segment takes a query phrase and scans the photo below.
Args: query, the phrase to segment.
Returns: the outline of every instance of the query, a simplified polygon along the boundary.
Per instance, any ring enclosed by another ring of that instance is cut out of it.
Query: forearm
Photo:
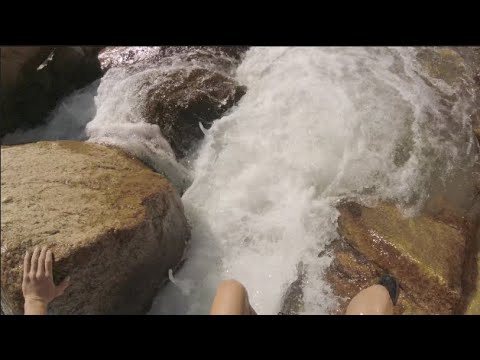
[[[47,304],[45,301],[33,299],[27,299],[25,300],[24,309],[24,314],[27,315],[46,315],[47,313]]]

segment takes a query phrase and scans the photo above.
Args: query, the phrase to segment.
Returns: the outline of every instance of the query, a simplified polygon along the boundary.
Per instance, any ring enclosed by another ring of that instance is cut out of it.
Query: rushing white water
[[[6,136],[3,141],[9,143],[47,139],[80,139],[117,145],[137,156],[168,176],[181,188],[190,176],[194,180],[182,198],[192,229],[192,237],[185,264],[160,292],[150,312],[154,314],[206,314],[220,279],[237,278],[248,288],[252,305],[259,314],[274,314],[280,310],[282,297],[288,285],[296,279],[296,266],[302,260],[307,272],[304,288],[305,313],[328,313],[337,304],[321,273],[330,262],[328,256],[317,256],[336,236],[337,202],[347,197],[365,203],[390,199],[411,214],[420,209],[434,190],[444,187],[456,172],[475,161],[470,120],[470,100],[461,94],[458,87],[430,77],[416,61],[416,49],[356,48],[251,48],[236,73],[238,81],[248,87],[247,92],[238,105],[209,129],[200,149],[192,158],[191,174],[174,160],[173,153],[157,127],[146,123],[139,110],[143,105],[142,89],[145,83],[154,82],[173,66],[187,66],[177,64],[134,72],[111,68],[99,84],[94,84],[65,100],[53,114],[50,122],[42,128]]]
[[[326,313],[336,305],[321,274],[329,262],[328,256],[318,257],[318,253],[336,236],[336,201],[345,197],[354,197],[360,200],[391,199],[413,213],[426,199],[438,173],[445,182],[449,173],[472,160],[467,150],[474,138],[464,141],[468,130],[468,112],[459,105],[455,114],[445,114],[447,106],[441,103],[444,93],[428,86],[418,73],[420,69],[415,60],[415,49],[381,49],[257,48],[250,51],[238,70],[238,80],[248,86],[247,93],[234,110],[211,127],[196,160],[193,184],[183,196],[186,211],[193,225],[193,236],[187,262],[171,284],[161,291],[150,313],[207,313],[218,281],[227,278],[239,279],[249,291],[252,305],[259,313],[272,314],[280,310],[282,296],[289,284],[297,278],[296,265],[300,261],[307,265],[307,279],[304,291],[305,313]],[[461,125],[458,134],[448,132],[447,124],[453,121]],[[440,83],[445,91],[456,91],[444,83]]]

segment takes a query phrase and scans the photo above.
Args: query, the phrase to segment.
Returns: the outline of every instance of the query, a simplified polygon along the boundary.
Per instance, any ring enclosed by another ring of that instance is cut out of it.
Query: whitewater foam
[[[248,289],[252,305],[259,314],[274,314],[280,310],[282,296],[290,283],[296,279],[298,262],[304,262],[307,271],[304,289],[305,313],[327,313],[335,307],[336,301],[322,275],[331,260],[328,255],[318,256],[328,243],[337,237],[336,222],[338,214],[335,206],[342,198],[353,198],[362,203],[389,200],[399,204],[407,215],[415,213],[428,198],[439,173],[441,182],[446,180],[449,174],[474,159],[464,139],[467,127],[457,134],[447,131],[452,126],[447,122],[465,123],[466,114],[459,112],[452,116],[445,115],[446,107],[441,101],[446,89],[431,88],[422,77],[427,77],[415,59],[415,49],[324,48],[251,48],[237,72],[237,79],[249,89],[234,111],[217,122],[208,130],[194,167],[194,181],[183,197],[187,214],[193,225],[192,239],[187,261],[175,278],[177,285],[169,284],[160,293],[150,313],[207,313],[220,279],[233,278],[240,280]],[[183,281],[188,282],[188,296],[177,288]],[[456,91],[443,82],[449,93]]]
[[[192,226],[192,236],[185,264],[159,293],[150,314],[190,314],[207,313],[219,280],[235,277],[247,287],[252,305],[259,314],[274,314],[280,310],[282,297],[289,284],[297,278],[297,263],[302,262],[305,270],[304,291],[305,313],[329,313],[337,302],[322,274],[331,260],[327,255],[318,255],[336,237],[337,203],[347,197],[364,204],[372,204],[380,200],[394,201],[407,215],[415,214],[437,190],[456,185],[455,176],[474,162],[476,145],[471,130],[471,101],[459,87],[431,77],[417,60],[417,48],[273,48],[251,48],[237,71],[237,80],[248,87],[247,93],[234,108],[208,130],[199,125],[206,135],[198,151],[186,163],[192,163],[190,170],[177,162],[170,147],[156,125],[148,124],[142,115],[147,87],[175,69],[192,66],[182,58],[172,58],[165,64],[110,69],[101,80],[65,99],[52,114],[48,123],[43,127],[4,136],[3,144],[42,140],[75,139],[115,145],[138,157],[170,178],[181,191],[194,181],[182,197],[187,216]]]

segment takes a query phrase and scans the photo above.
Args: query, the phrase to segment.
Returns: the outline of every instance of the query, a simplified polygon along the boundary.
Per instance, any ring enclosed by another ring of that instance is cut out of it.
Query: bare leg
[[[393,315],[393,306],[394,306],[388,291],[384,286],[377,284],[363,290],[358,293],[350,302],[345,313],[348,315]]]
[[[235,280],[226,280],[221,282],[218,288],[211,308],[210,315],[256,315],[256,313],[251,306],[248,299],[248,294],[244,286],[239,282]]]

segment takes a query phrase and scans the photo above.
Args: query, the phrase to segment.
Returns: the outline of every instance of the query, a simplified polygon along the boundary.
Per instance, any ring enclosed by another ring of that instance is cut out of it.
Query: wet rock
[[[2,196],[12,200],[2,204],[1,221],[1,302],[3,311],[7,314],[22,314],[23,302],[21,289],[22,269],[22,259],[26,250],[38,245],[48,245],[55,254],[54,278],[57,282],[67,275],[71,276],[71,285],[63,296],[52,302],[50,309],[53,314],[141,314],[147,312],[159,287],[168,277],[168,269],[174,269],[180,261],[190,232],[180,198],[173,187],[167,180],[117,149],[99,145],[71,141],[43,142],[1,148]]]
[[[470,242],[468,229],[455,227],[425,215],[406,219],[395,206],[383,203],[373,208],[361,206],[355,203],[349,202],[339,206],[340,216],[338,221],[341,238],[334,247],[336,259],[328,271],[327,277],[336,293],[343,298],[343,311],[348,301],[360,290],[375,283],[380,275],[385,272],[392,274],[399,280],[402,291],[396,313],[415,313],[450,314],[455,312],[462,297],[462,276],[466,244]],[[459,219],[454,224],[462,224]]]
[[[208,129],[214,121],[222,117],[228,109],[235,105],[246,92],[246,88],[238,84],[234,77],[234,72],[241,60],[242,55],[246,49],[241,47],[130,47],[128,48],[107,48],[99,56],[103,69],[115,69],[122,68],[131,76],[138,76],[143,72],[147,73],[141,87],[141,94],[135,95],[141,97],[137,102],[143,104],[140,116],[145,118],[147,122],[158,125],[164,138],[168,141],[178,159],[188,154],[204,136],[201,126]]]
[[[467,243],[463,273],[463,300],[459,307],[458,312],[462,314],[473,314],[480,315],[480,188],[478,193],[475,197],[474,205],[470,208],[466,214],[466,219],[470,225],[470,231],[472,235],[472,241]]]
[[[326,279],[332,286],[338,298],[338,306],[333,314],[340,315],[344,314],[349,302],[357,293],[366,288],[377,283],[379,278],[384,272],[382,268],[370,261],[347,242],[342,239],[336,239],[329,247],[329,252],[333,255],[334,260],[326,273]],[[394,314],[406,314],[410,313],[417,314],[424,314],[428,312],[418,305],[403,291],[401,291],[398,300],[397,304],[394,309]]]
[[[451,48],[443,47],[441,48],[426,48],[419,51],[418,58],[431,77],[444,80],[447,84],[452,85],[460,81],[466,72],[464,60],[458,52]]]
[[[204,135],[200,127],[200,123],[206,128],[210,127],[214,120],[218,119],[245,94],[245,88],[237,84],[235,80],[220,73],[200,68],[190,71],[182,69],[165,76],[157,87],[151,88],[148,93],[144,116],[151,123],[158,124],[163,135],[170,144],[177,157],[181,158],[187,154]]]
[[[282,305],[281,312],[285,315],[295,315],[299,314],[304,311],[303,294],[303,289],[305,277],[305,270],[304,265],[301,261],[297,266],[297,279],[289,285],[281,301]]]
[[[41,124],[47,115],[54,107],[59,100],[73,91],[86,85],[98,78],[102,74],[99,61],[97,57],[98,49],[86,47],[1,47],[1,83],[3,94],[2,98],[1,111],[2,120],[0,130],[0,137],[18,128],[27,129]]]
[[[128,66],[136,64],[165,65],[171,65],[176,62],[209,64],[218,70],[230,72],[236,68],[240,62],[242,57],[249,47],[242,46],[161,46],[159,47],[108,47],[102,50],[99,55],[102,70],[105,71],[111,68]]]
[[[448,107],[447,112],[453,112],[456,99],[460,96],[466,98],[473,102],[472,108],[469,112],[469,118],[471,119],[473,127],[480,127],[480,47],[426,47],[419,50],[417,58],[429,75],[434,79],[441,80],[451,87],[450,90],[455,89],[455,93],[450,93],[444,97],[443,101]],[[426,80],[428,84],[431,81]]]
[[[91,49],[87,47],[61,47],[55,49],[51,62],[48,69],[54,82],[54,91],[53,95],[55,99],[59,99],[75,90],[83,87],[89,84],[93,81],[101,77],[102,72],[95,48]]]
[[[470,315],[480,315],[480,227],[478,227],[475,240],[475,245],[470,248],[472,256],[467,257],[468,261],[466,261],[465,272],[467,279],[465,286],[466,290],[465,297],[464,308],[463,309],[465,314]]]
[[[29,77],[31,73],[36,71],[37,69],[53,50],[53,47],[36,47],[32,46],[30,47],[4,47],[0,48],[1,54],[1,72],[2,90],[9,91],[17,84],[23,81],[25,77]]]

